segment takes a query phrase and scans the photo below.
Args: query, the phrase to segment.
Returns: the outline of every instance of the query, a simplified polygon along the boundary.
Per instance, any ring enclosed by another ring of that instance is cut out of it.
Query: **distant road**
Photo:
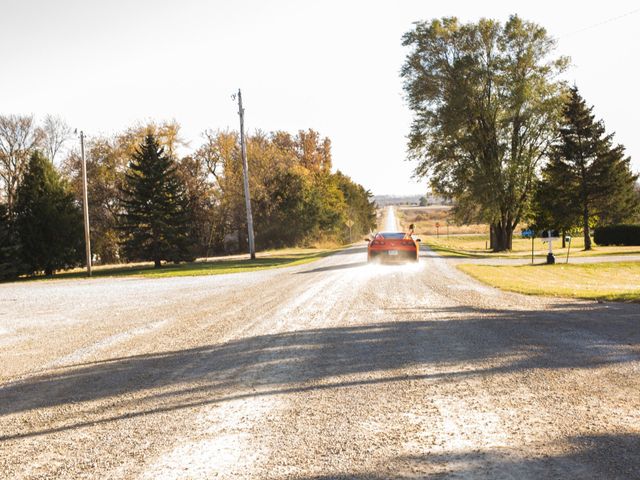
[[[389,205],[386,209],[385,231],[391,232],[395,232],[400,231],[400,226],[395,214],[395,207]]]
[[[346,478],[621,479],[640,478],[640,305],[587,302],[519,296],[483,286],[453,268],[449,261],[425,250],[418,265],[367,266],[365,246],[357,246],[304,266],[229,275],[156,279],[118,278],[0,284],[0,478],[193,479],[225,478],[312,479]],[[390,208],[386,221],[396,217]]]

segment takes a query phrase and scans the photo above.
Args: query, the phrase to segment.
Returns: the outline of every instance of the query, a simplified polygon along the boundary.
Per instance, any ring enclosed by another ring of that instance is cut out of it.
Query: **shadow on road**
[[[568,304],[549,311],[518,311],[466,307],[389,309],[389,317],[407,320],[367,324],[363,326],[315,329],[254,337],[191,349],[117,358],[52,370],[0,387],[0,442],[143,415],[223,402],[232,399],[373,384],[416,380],[445,381],[476,376],[546,369],[584,369],[635,361],[640,358],[640,330],[635,306],[628,306],[631,310],[614,315],[607,305]],[[76,420],[42,430],[25,424],[17,431],[7,431],[2,420],[10,415],[36,409],[110,399],[109,406],[102,406],[96,415],[87,403],[90,419]],[[410,366],[415,374],[397,376],[396,370]],[[136,392],[142,395],[128,404],[127,395]]]
[[[304,274],[321,272],[341,270],[366,266],[368,262],[364,261],[363,262],[359,262],[343,264],[331,265],[323,267],[320,267],[308,270],[297,272],[297,274]]]
[[[362,246],[358,246],[350,247],[336,251],[335,253],[332,253],[332,256],[337,255],[346,255],[357,254],[362,253],[366,255],[367,251],[367,247],[368,246],[364,245]]]
[[[414,456],[406,456],[392,459],[391,464],[403,466],[405,471],[412,472],[408,475],[372,469],[368,472],[343,472],[338,474],[295,477],[304,480],[327,480],[331,479],[374,480],[386,479],[395,480],[411,478],[459,478],[463,479],[494,478],[540,479],[544,478],[581,479],[636,479],[640,477],[640,436],[633,434],[607,435],[597,435],[568,437],[559,448],[571,453],[537,456],[534,448],[518,456],[500,449],[494,449]]]

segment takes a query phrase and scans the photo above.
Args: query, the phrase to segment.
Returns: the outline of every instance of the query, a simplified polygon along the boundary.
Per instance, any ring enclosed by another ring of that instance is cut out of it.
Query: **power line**
[[[640,12],[640,8],[633,10],[623,14],[603,21],[577,30],[560,36],[559,38],[564,38],[601,26],[621,19],[634,14]]]

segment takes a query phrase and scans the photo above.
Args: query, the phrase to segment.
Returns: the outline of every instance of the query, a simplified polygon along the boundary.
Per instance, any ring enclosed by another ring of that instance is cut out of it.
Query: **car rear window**
[[[401,239],[405,238],[406,235],[403,233],[397,232],[399,233],[393,232],[394,233],[388,232],[383,232],[378,235],[386,239]]]

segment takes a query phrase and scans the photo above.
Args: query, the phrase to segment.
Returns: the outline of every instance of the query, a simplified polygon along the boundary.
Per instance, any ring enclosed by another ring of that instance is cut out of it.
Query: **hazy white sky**
[[[504,21],[512,12],[542,24],[559,40],[558,53],[571,56],[574,63],[566,78],[577,86],[632,158],[635,170],[640,170],[640,144],[637,114],[640,110],[640,14],[638,1],[405,1],[323,1],[69,0],[0,0],[0,113],[31,113],[41,118],[48,113],[61,115],[72,126],[88,133],[114,133],[140,120],[176,119],[183,127],[182,134],[197,148],[200,132],[207,128],[238,128],[237,110],[230,96],[239,86],[243,89],[247,129],[295,131],[312,127],[333,140],[334,165],[377,194],[423,192],[427,181],[411,181],[412,165],[405,160],[406,138],[411,116],[403,101],[399,72],[405,53],[400,40],[413,21],[453,15],[467,21],[489,16]],[[633,14],[605,23],[601,22],[636,10]]]

